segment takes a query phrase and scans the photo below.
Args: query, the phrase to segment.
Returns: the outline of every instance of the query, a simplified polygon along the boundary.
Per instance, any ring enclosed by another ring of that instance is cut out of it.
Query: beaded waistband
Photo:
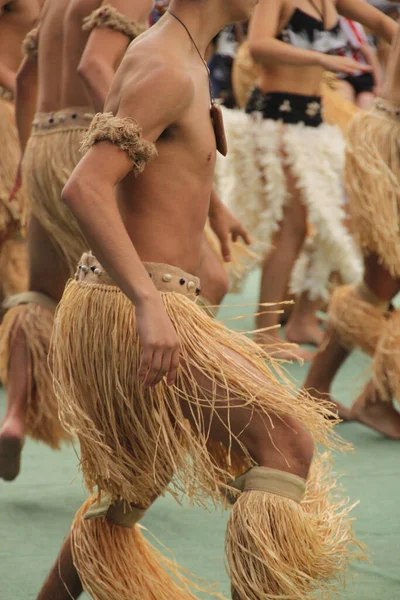
[[[199,278],[187,273],[181,269],[177,267],[160,263],[144,262],[144,265],[156,288],[161,292],[172,292],[181,294],[195,299],[201,292]],[[115,283],[103,268],[97,259],[90,253],[85,253],[81,258],[75,277],[76,281],[92,284],[102,284],[117,287]]]
[[[14,93],[2,85],[0,83],[0,98],[12,102],[14,99]]]
[[[48,113],[36,113],[35,117],[32,123],[32,135],[41,135],[54,131],[77,129],[87,129],[94,115],[89,109],[83,108],[67,108],[65,109]]]
[[[377,98],[374,103],[373,110],[379,111],[387,114],[392,116],[396,118],[400,118],[400,105],[396,105],[388,101],[381,98]]]

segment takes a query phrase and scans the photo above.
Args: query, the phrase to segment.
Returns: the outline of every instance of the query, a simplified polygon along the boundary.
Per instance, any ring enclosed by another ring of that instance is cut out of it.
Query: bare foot
[[[277,359],[282,360],[292,361],[296,360],[301,363],[311,361],[316,353],[299,347],[296,343],[288,343],[276,336],[269,336],[264,333],[260,333],[255,338],[256,343],[264,347],[270,356]]]
[[[392,401],[385,401],[380,398],[372,382],[369,382],[360,395],[355,401],[351,410],[352,417],[356,420],[387,437],[393,440],[400,440],[400,413],[395,409]]]
[[[17,419],[9,418],[4,423],[0,435],[0,477],[6,481],[13,481],[18,475],[20,471],[21,453],[24,440],[21,425]]]
[[[346,422],[354,420],[351,410],[344,405],[340,403],[332,398],[329,392],[323,392],[319,390],[311,389],[309,387],[308,391],[311,396],[317,400],[322,400],[328,403],[330,410],[336,415],[343,421]]]
[[[322,343],[324,336],[324,331],[318,326],[318,322],[316,319],[315,321],[296,324],[290,321],[285,328],[285,335],[287,340],[292,343],[301,344],[310,344],[319,347]]]

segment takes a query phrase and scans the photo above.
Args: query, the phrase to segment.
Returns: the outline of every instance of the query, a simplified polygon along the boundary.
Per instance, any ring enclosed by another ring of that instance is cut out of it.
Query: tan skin
[[[296,7],[319,19],[325,14],[325,28],[330,29],[335,25],[339,14],[360,22],[379,35],[390,41],[396,30],[396,26],[393,21],[361,0],[340,0],[336,2],[329,0],[316,0],[312,3],[308,0],[278,0],[272,3],[267,0],[260,0],[250,26],[248,42],[251,54],[262,66],[260,78],[257,85],[265,92],[280,91],[306,95],[320,95],[322,78],[325,70],[349,74],[360,68],[359,64],[349,58],[325,55],[314,51],[299,49],[275,39],[288,22]],[[304,242],[306,234],[306,213],[302,204],[297,182],[288,169],[287,178],[288,186],[292,192],[292,200],[285,210],[280,230],[274,240],[274,249],[265,259],[262,276],[260,302],[275,302],[283,300],[294,263]],[[314,317],[311,321],[301,324],[302,319],[297,319],[297,325],[291,324],[288,329],[289,336],[293,341],[319,343],[321,339],[321,333]],[[273,327],[278,324],[277,315],[271,314],[262,314],[258,319],[257,328]],[[303,358],[305,353],[300,350],[287,350],[282,347],[279,356],[291,359],[297,357]],[[259,336],[259,342],[275,342],[279,345],[279,334],[276,330]],[[364,71],[369,71],[371,67],[366,67]]]
[[[98,259],[135,306],[138,333],[141,346],[141,363],[138,376],[146,386],[154,386],[164,378],[170,386],[174,383],[180,361],[178,337],[142,261],[168,262],[196,275],[202,254],[202,234],[209,209],[216,152],[215,138],[210,118],[207,74],[185,31],[172,17],[167,17],[129,48],[113,83],[105,109],[122,118],[133,117],[142,125],[144,139],[157,144],[158,156],[137,179],[131,174],[132,164],[127,154],[109,142],[102,142],[92,147],[75,170],[63,193],[63,199],[73,212]],[[301,425],[290,417],[268,419],[260,414],[241,407],[242,398],[230,398],[239,405],[230,415],[229,425],[259,464],[285,470],[306,478],[313,454],[313,441]],[[256,0],[203,0],[172,0],[171,9],[187,24],[203,56],[211,39],[227,23],[248,18]],[[61,554],[37,600],[63,600],[69,598],[59,576],[73,589],[77,587],[77,574],[71,574],[70,537],[63,545]],[[217,408],[218,419],[212,419],[210,434],[214,440],[225,440],[228,417],[226,410]],[[209,399],[226,401],[226,390],[213,390],[203,373],[193,372]],[[230,351],[229,360],[247,366],[261,385],[265,385],[264,377],[235,352]],[[154,97],[153,90],[164,89],[163,102]],[[205,427],[210,423],[211,413],[203,408]],[[193,418],[185,403],[182,408],[188,419]]]
[[[39,0],[0,0],[0,84],[9,90],[15,92],[16,82],[16,76],[22,57],[21,47],[26,34],[34,27],[39,15]]]
[[[337,337],[332,336],[321,352],[317,354],[304,385],[306,389],[315,390],[320,397],[332,400],[338,411],[340,416],[345,419],[352,418],[356,419],[387,437],[393,439],[400,440],[400,415],[394,407],[393,403],[382,400],[377,393],[372,382],[368,383],[362,393],[355,401],[350,411],[339,403],[330,398],[330,391],[333,380],[349,353],[341,344]],[[393,278],[390,274],[380,263],[379,258],[375,255],[364,256],[364,281],[376,296],[389,304],[400,291],[400,280]],[[382,97],[397,105],[400,105],[400,34],[397,35],[392,44],[384,83],[382,91]]]
[[[40,16],[39,54],[38,63],[25,59],[17,75],[17,104],[16,113],[21,147],[24,152],[29,137],[31,125],[35,111],[50,112],[70,106],[94,112],[93,105],[101,98],[105,99],[103,76],[100,90],[93,88],[91,97],[78,69],[84,54],[90,57],[92,49],[96,50],[104,72],[108,73],[108,87],[111,83],[114,71],[129,43],[129,39],[125,35],[114,32],[109,37],[103,29],[96,29],[91,33],[82,31],[82,19],[101,5],[101,0],[46,0]],[[19,473],[20,455],[24,439],[26,408],[29,395],[27,372],[28,354],[25,337],[22,330],[17,330],[13,339],[9,367],[8,406],[0,433],[0,476],[7,480],[13,480]],[[46,232],[37,220],[31,217],[28,230],[29,268],[29,289],[46,294],[56,301],[60,300],[70,273]],[[152,5],[151,0],[106,0],[133,21],[150,10]]]

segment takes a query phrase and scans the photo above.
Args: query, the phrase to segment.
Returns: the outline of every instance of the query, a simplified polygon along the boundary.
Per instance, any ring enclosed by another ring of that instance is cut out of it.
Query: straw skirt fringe
[[[12,102],[0,97],[0,232],[4,232],[13,219],[24,225],[22,221],[27,209],[27,190],[24,182],[13,201],[9,203],[9,197],[14,185],[21,153],[18,138],[15,120],[15,110]]]
[[[288,171],[296,178],[302,201],[308,210],[308,220],[313,230],[313,252],[309,259],[313,269],[309,269],[302,285],[293,282],[296,293],[308,292],[311,298],[327,297],[328,278],[331,272],[338,271],[345,283],[355,282],[361,277],[362,267],[356,247],[345,226],[344,194],[341,183],[344,173],[344,139],[339,129],[323,123],[319,128],[307,127],[301,124],[289,125],[263,118],[259,115],[248,115],[241,111],[224,109],[224,116],[230,152],[218,167],[223,200],[246,227],[257,242],[252,248],[261,259],[271,250],[274,235],[279,229],[279,225],[282,220],[284,207],[291,202],[286,185],[286,175]]]
[[[257,410],[268,419],[270,415],[287,416],[298,419],[313,435],[315,442],[326,444],[334,443],[333,425],[325,416],[330,413],[323,404],[317,404],[304,392],[297,393],[292,384],[277,378],[286,378],[275,362],[271,368],[265,364],[269,358],[265,351],[246,337],[231,331],[207,315],[193,302],[181,294],[161,293],[165,308],[176,329],[181,345],[181,362],[176,386],[171,388],[162,381],[156,388],[144,389],[136,377],[140,356],[136,328],[134,307],[121,291],[112,286],[71,281],[67,286],[56,315],[52,344],[51,361],[62,423],[72,436],[78,435],[81,447],[81,466],[87,486],[91,492],[96,486],[113,499],[119,498],[146,508],[153,497],[169,486],[171,478],[175,475],[173,493],[183,493],[193,501],[204,505],[208,498],[219,504],[221,488],[231,476],[234,465],[237,474],[246,470],[252,463],[246,450],[227,425],[225,446],[212,441],[201,408],[208,409],[211,419],[219,419],[215,409],[226,408],[230,415],[236,406],[247,407],[250,413]],[[232,359],[232,350],[260,373],[259,378],[246,367]],[[198,381],[199,372],[212,392],[208,394]]]
[[[348,566],[354,559],[361,560],[365,558],[364,548],[355,540],[350,513],[353,507],[341,493],[331,472],[332,466],[329,454],[324,454],[317,459],[312,466],[307,482],[305,494],[300,504],[281,496],[261,491],[246,491],[241,494],[233,507],[228,524],[226,543],[226,552],[232,586],[240,600],[276,600],[281,597],[290,600],[307,600],[318,593],[318,598],[337,598],[338,590],[344,586]]]
[[[50,131],[46,134],[32,135],[29,140],[23,162],[23,173],[28,185],[32,204],[32,213],[46,231],[54,246],[69,269],[71,277],[79,260],[87,245],[74,217],[67,207],[61,202],[61,192],[72,172],[80,160],[81,156],[79,148],[85,128],[56,131]]]
[[[37,304],[23,304],[9,309],[5,315],[0,328],[0,376],[3,384],[7,389],[10,353],[17,332],[21,331],[25,338],[28,351],[28,406],[26,418],[26,432],[31,438],[45,443],[54,449],[59,449],[63,441],[67,441],[71,438],[64,430],[60,423],[58,416],[58,405],[53,389],[53,384],[47,361],[54,316],[52,312]]]
[[[375,253],[392,276],[396,278],[400,277],[400,220],[399,216],[400,204],[400,119],[373,108],[370,112],[358,114],[352,121],[348,131],[346,163],[346,187],[349,198],[349,207],[354,226],[354,231],[365,255]]]
[[[142,532],[144,528],[137,524],[132,528],[125,528],[114,524],[105,518],[84,521],[83,516],[95,500],[92,496],[78,511],[71,529],[71,542],[74,564],[86,592],[95,600],[185,600],[196,600],[194,593],[199,590],[206,591],[211,595],[224,600],[220,594],[213,593],[210,589],[206,590],[193,580],[189,579],[190,575],[171,558],[167,558],[145,538]]]

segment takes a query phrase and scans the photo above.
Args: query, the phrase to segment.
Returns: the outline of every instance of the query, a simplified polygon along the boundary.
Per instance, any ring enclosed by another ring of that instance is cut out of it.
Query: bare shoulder
[[[183,61],[175,54],[167,50],[161,45],[152,42],[152,36],[143,36],[144,40],[130,45],[115,78],[110,95],[111,106],[105,108],[116,113],[115,103],[118,102],[118,112],[129,114],[143,106],[147,106],[148,110],[157,109],[166,119],[175,120],[192,103],[195,89],[192,74]]]

